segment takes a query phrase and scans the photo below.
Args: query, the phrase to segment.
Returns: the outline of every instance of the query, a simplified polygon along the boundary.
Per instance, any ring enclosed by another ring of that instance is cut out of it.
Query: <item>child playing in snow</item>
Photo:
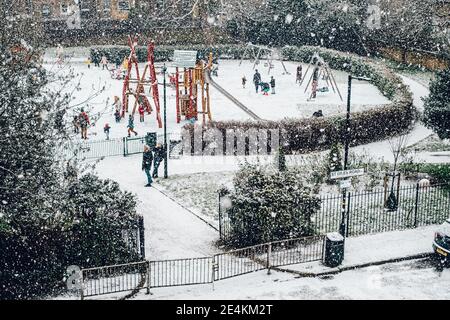
[[[137,136],[139,134],[135,131],[134,130],[134,120],[132,115],[130,113],[128,123],[127,129],[128,127],[128,137],[132,136],[131,135],[131,131],[132,132]]]
[[[116,123],[120,123],[121,117],[120,111],[116,109],[115,113],[114,114]]]
[[[275,94],[275,80],[273,76],[271,76],[270,85],[272,90],[272,94]]]
[[[265,82],[261,82],[260,85],[261,85],[261,89],[263,93],[263,95],[269,96],[268,95],[268,93],[270,89],[270,87],[269,83]]]
[[[138,110],[140,117],[140,122],[144,122],[144,114],[145,110],[143,105],[141,104],[140,103]]]
[[[245,87],[247,80],[245,76],[245,74],[242,78],[242,85],[245,90]]]
[[[86,63],[88,67],[89,70],[91,66],[91,62],[92,62],[90,57],[88,57],[86,61]]]
[[[107,58],[104,54],[101,59],[102,69],[103,71],[106,68],[108,71],[108,64],[107,66],[108,62]]]
[[[104,127],[104,132],[106,135],[106,140],[109,140],[109,136],[110,128],[111,128],[107,122]]]

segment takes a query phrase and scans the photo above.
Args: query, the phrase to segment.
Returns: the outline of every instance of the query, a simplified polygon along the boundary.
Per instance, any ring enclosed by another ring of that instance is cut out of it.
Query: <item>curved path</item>
[[[351,150],[358,153],[366,153],[376,158],[382,158],[387,161],[392,162],[393,160],[393,155],[390,149],[389,139],[368,144],[352,147]],[[414,105],[419,112],[423,112],[424,101],[421,99],[429,95],[429,89],[422,84],[408,77],[398,74],[409,88],[412,93]],[[412,129],[408,134],[408,138],[406,142],[406,147],[410,146],[426,138],[434,132],[427,128],[419,121],[417,121]]]
[[[211,78],[209,69],[205,71],[205,76],[206,82],[210,84],[221,93],[231,101],[238,107],[246,113],[255,120],[262,120],[261,118],[243,104],[232,95],[226,90],[218,84]]]

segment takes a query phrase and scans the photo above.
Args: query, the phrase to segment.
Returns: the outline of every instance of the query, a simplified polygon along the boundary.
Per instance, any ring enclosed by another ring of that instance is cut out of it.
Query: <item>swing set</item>
[[[134,97],[134,103],[131,114],[134,116],[139,103],[143,106],[145,111],[150,115],[153,110],[146,92],[146,87],[148,87],[148,94],[152,96],[156,112],[156,119],[158,123],[158,127],[162,129],[162,122],[160,112],[160,105],[158,87],[158,83],[156,75],[154,51],[154,42],[150,41],[147,46],[147,61],[141,74],[139,70],[138,61],[136,50],[138,43],[138,37],[137,35],[132,38],[130,35],[128,38],[128,44],[130,48],[130,54],[128,58],[128,64],[124,80],[122,95],[123,107],[121,117],[125,117],[125,115],[129,110],[130,103],[129,99],[130,95]],[[134,90],[130,85],[135,85]]]
[[[265,46],[257,45],[250,43],[249,42],[246,46],[239,65],[240,67],[246,55],[249,56],[251,61],[253,61],[253,70],[259,64],[261,59],[265,57],[267,61],[268,71],[268,75],[274,67],[274,61],[279,61],[283,67],[284,73],[288,75],[290,74],[287,69],[283,61],[282,55],[278,49],[274,48],[270,48]]]
[[[343,101],[343,99],[333,74],[327,63],[320,57],[318,53],[314,53],[308,65],[305,75],[300,82],[300,86],[301,86],[311,68],[312,72],[310,76],[307,84],[305,88],[304,93],[311,87],[311,94],[308,99],[309,102],[312,99],[316,98],[317,92],[325,92],[329,91],[330,85],[334,93],[338,93],[341,101]],[[319,79],[325,80],[327,86],[320,88],[318,87],[318,83]]]

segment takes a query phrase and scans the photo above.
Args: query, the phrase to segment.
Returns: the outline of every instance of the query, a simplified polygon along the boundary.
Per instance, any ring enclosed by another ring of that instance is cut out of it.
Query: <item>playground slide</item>
[[[262,120],[261,118],[249,109],[227,91],[219,85],[211,78],[210,71],[206,69],[205,76],[206,82],[209,83],[221,93],[231,101],[238,107],[250,116],[255,120]]]

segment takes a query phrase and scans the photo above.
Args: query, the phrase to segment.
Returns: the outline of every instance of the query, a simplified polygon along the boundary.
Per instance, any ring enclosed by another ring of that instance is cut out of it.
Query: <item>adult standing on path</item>
[[[255,85],[256,93],[260,92],[259,91],[259,87],[261,80],[261,76],[257,69],[256,68],[255,73],[253,77],[253,81]]]
[[[158,178],[158,170],[160,163],[164,160],[165,156],[165,152],[164,147],[160,144],[162,143],[158,143],[155,148],[154,151],[154,162],[153,175],[152,173],[153,178]]]
[[[153,160],[153,155],[151,150],[149,146],[145,144],[144,149],[142,166],[142,170],[144,170],[148,180],[147,186],[146,184],[145,187],[151,187],[152,181],[153,183],[152,178],[150,173],[151,167]]]

